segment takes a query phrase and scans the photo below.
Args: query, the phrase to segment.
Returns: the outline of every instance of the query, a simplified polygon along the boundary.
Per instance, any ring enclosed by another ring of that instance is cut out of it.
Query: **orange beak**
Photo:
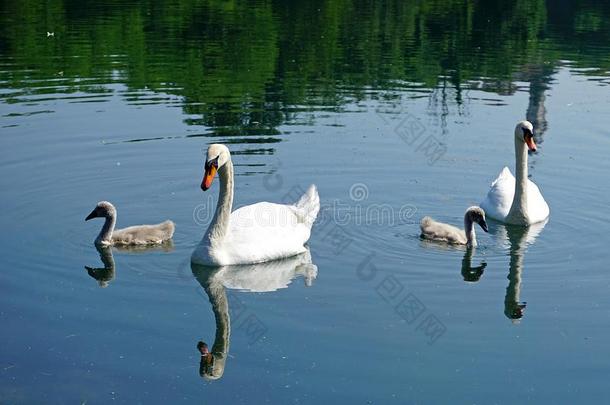
[[[205,191],[211,187],[214,177],[217,171],[217,169],[215,165],[206,165],[206,167],[203,179],[201,184],[201,188],[204,192]]]
[[[526,144],[528,147],[530,151],[535,152],[537,149],[533,136],[529,134],[527,134],[524,139]]]

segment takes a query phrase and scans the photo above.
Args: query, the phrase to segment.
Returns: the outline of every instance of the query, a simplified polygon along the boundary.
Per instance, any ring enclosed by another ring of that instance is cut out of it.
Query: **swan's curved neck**
[[[467,214],[464,218],[465,235],[466,235],[467,242],[467,246],[470,247],[477,247],[477,243],[475,231],[473,222]]]
[[[516,224],[529,224],[529,221],[527,213],[527,203],[528,159],[528,150],[526,144],[515,137],[516,173],[516,177],[515,192],[513,200],[507,219],[509,223]]]
[[[214,217],[206,233],[206,237],[208,237],[211,243],[217,243],[223,240],[227,233],[230,224],[230,220],[233,198],[233,187],[234,183],[233,174],[233,166],[231,160],[229,159],[226,164],[219,168],[218,173],[220,186],[219,197]]]
[[[100,232],[95,241],[96,244],[105,243],[110,243],[112,239],[112,234],[114,230],[116,222],[116,214],[112,214],[105,218],[106,219],[103,226]]]

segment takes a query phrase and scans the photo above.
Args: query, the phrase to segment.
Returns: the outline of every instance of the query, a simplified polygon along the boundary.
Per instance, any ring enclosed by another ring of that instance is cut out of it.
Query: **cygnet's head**
[[[518,141],[525,143],[530,151],[534,152],[538,149],[534,141],[533,134],[533,125],[529,121],[525,120],[518,123],[515,128],[515,136]]]
[[[465,218],[469,220],[473,223],[479,224],[482,229],[486,232],[488,232],[488,228],[485,217],[485,213],[483,209],[477,206],[473,206],[468,208],[465,214]]]
[[[116,215],[116,210],[114,206],[110,202],[104,201],[99,201],[93,211],[86,217],[85,222],[93,218],[102,217],[106,218],[111,217]]]
[[[211,144],[208,148],[205,163],[205,171],[201,186],[202,190],[205,191],[210,188],[215,175],[219,168],[223,167],[226,163],[230,161],[230,151],[224,144]]]

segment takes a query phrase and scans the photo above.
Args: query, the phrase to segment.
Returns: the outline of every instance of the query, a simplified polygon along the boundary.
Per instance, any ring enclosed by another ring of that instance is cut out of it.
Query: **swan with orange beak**
[[[529,121],[520,121],[516,126],[514,132],[514,139],[516,163],[516,177],[513,176],[508,167],[504,168],[496,179],[492,182],[491,187],[485,199],[481,202],[480,206],[486,213],[487,217],[509,224],[525,226],[544,221],[550,214],[549,207],[536,184],[528,179],[528,151],[536,152],[537,148],[534,138],[534,127]]]
[[[312,226],[320,209],[319,196],[315,185],[311,185],[298,201],[293,204],[279,204],[262,202],[242,207],[232,212],[234,185],[234,174],[230,151],[224,144],[212,144],[208,148],[205,158],[204,171],[201,187],[203,191],[210,189],[217,174],[219,179],[219,197],[214,216],[201,241],[193,253],[191,259],[194,264],[217,266],[248,264],[265,262],[293,256],[306,252],[305,245],[309,238]]]
[[[523,135],[523,139],[526,145],[531,152],[537,152],[537,147],[534,140],[533,125],[528,121],[524,121],[517,126],[520,127]]]
[[[218,170],[218,160],[219,156],[216,157],[209,160],[206,160],[204,170],[204,176],[201,185],[201,189],[206,192],[211,186],[214,178]]]

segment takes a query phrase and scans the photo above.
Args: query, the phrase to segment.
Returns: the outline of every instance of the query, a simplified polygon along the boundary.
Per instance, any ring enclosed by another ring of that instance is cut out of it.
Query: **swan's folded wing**
[[[549,216],[550,212],[549,206],[542,195],[540,190],[535,183],[528,179],[528,185],[527,189],[528,197],[528,214],[529,218],[532,223],[536,223],[544,221]]]
[[[114,244],[125,245],[135,245],[158,244],[172,238],[175,227],[173,222],[168,220],[162,223],[153,225],[137,225],[114,231],[112,237]]]
[[[489,191],[484,200],[480,203],[480,207],[484,210],[487,216],[499,220],[504,220],[508,214],[514,197],[515,187],[515,179],[508,167],[504,167],[497,178],[492,183]]]
[[[444,241],[449,243],[466,244],[466,238],[463,230],[452,225],[436,221],[429,217],[424,217],[420,224],[421,236],[427,239],[440,241]]]
[[[227,253],[234,257],[239,257],[245,259],[252,258],[254,262],[261,262],[295,255],[305,251],[304,245],[310,237],[310,229],[308,225],[303,223],[295,211],[295,206],[261,202],[236,209],[231,215],[230,231],[228,233],[230,239],[224,243],[223,248],[235,250]]]

